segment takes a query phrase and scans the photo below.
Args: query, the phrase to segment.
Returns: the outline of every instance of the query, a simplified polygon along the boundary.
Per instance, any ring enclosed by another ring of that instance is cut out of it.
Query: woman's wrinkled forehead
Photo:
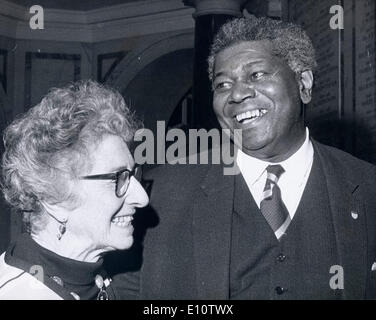
[[[104,135],[99,142],[95,143],[96,144],[89,148],[89,156],[91,164],[89,172],[85,174],[99,174],[113,172],[125,168],[132,169],[134,166],[134,160],[132,155],[125,141],[121,137],[113,135]]]

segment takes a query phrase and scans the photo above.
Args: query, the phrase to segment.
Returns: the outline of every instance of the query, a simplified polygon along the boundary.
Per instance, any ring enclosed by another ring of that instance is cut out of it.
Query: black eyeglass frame
[[[127,192],[130,184],[131,177],[133,176],[140,182],[141,179],[137,179],[136,176],[142,172],[141,170],[141,166],[137,165],[132,169],[127,169],[127,168],[120,170],[116,172],[104,174],[91,175],[83,176],[79,177],[79,179],[86,180],[112,180],[116,182],[115,188],[115,192],[116,196],[120,198],[124,196]],[[122,188],[118,189],[120,175],[124,173],[124,172],[128,172],[128,175],[124,182],[124,186],[126,184],[124,191],[120,194],[117,192]]]

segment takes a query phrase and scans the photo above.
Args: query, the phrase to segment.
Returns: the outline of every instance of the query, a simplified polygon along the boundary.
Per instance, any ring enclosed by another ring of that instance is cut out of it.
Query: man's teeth
[[[262,116],[266,114],[267,112],[267,110],[263,109],[257,109],[255,110],[249,111],[236,115],[236,118],[238,122],[245,123],[249,122],[249,121]]]
[[[115,217],[110,221],[120,227],[126,227],[130,225],[132,220],[133,220],[133,216],[117,216],[119,217]]]

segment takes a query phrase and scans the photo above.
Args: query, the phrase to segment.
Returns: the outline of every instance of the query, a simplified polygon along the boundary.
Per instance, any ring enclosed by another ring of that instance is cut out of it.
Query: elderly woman
[[[148,202],[148,196],[137,179],[138,171],[129,148],[138,125],[120,94],[91,81],[76,83],[60,89],[53,89],[40,103],[10,125],[4,133],[5,152],[3,158],[3,191],[6,199],[13,208],[23,212],[24,221],[29,232],[21,235],[0,258],[0,299],[115,299],[116,295],[102,266],[103,254],[109,251],[127,249],[133,244],[133,228],[131,223],[137,207],[144,207]]]

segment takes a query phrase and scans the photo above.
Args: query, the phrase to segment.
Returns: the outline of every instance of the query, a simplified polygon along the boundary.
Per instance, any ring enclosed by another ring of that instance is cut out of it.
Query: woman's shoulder
[[[62,298],[36,278],[29,273],[23,270],[7,264],[4,259],[5,253],[0,256],[0,300],[61,300]]]

